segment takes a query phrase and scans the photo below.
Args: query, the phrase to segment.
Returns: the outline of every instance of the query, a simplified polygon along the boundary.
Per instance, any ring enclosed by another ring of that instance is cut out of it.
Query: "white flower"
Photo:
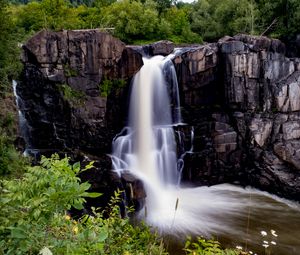
[[[269,244],[267,243],[269,242],[264,240],[263,243],[265,244]]]
[[[241,246],[236,246],[236,249],[242,250],[244,248]]]
[[[278,244],[274,241],[271,241],[272,246],[273,245],[277,245]]]
[[[254,253],[252,251],[248,251],[250,252],[248,253],[252,255]]]
[[[270,247],[269,246],[268,244],[263,244],[262,246],[266,248]]]
[[[262,236],[267,236],[267,232],[266,231],[262,231],[260,232]]]

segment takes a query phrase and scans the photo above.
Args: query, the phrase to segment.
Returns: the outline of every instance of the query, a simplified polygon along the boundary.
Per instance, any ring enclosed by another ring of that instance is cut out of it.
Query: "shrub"
[[[120,219],[119,214],[119,208],[116,204],[119,200],[119,194],[112,200],[110,207],[109,218],[104,218],[99,210],[94,209],[92,215],[86,215],[75,222],[67,213],[70,208],[82,209],[85,201],[85,197],[96,197],[100,194],[87,192],[91,185],[86,182],[81,184],[77,174],[93,166],[90,164],[81,171],[79,162],[71,165],[68,158],[60,159],[54,154],[51,158],[42,157],[41,166],[29,167],[22,178],[11,180],[1,180],[0,185],[0,254],[116,254],[151,254],[164,254],[162,245],[158,243],[157,237],[150,233],[149,228],[143,225],[135,227],[130,224],[128,219]]]
[[[73,106],[79,106],[83,104],[86,98],[86,96],[84,92],[76,90],[72,88],[69,85],[65,84],[61,84],[63,85],[58,85],[58,87],[62,94],[65,100],[66,100]]]
[[[126,85],[126,81],[122,79],[116,79],[110,80],[106,78],[105,77],[101,83],[100,82],[99,89],[101,97],[108,97],[113,90],[113,89],[117,89],[124,88]]]
[[[15,120],[16,116],[10,112],[14,110],[11,104],[11,100],[6,100],[0,103],[0,109],[2,109],[0,112],[0,176],[17,175],[24,172],[25,165],[27,164],[27,159],[21,156],[19,152],[15,149],[14,144],[15,137],[14,133],[16,132],[16,122]]]

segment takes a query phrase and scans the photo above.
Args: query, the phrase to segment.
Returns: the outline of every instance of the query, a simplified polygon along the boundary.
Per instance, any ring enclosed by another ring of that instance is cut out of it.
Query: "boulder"
[[[161,55],[166,56],[172,53],[174,49],[174,44],[172,42],[165,40],[161,41],[159,41],[149,45],[149,55],[153,56],[157,55]]]

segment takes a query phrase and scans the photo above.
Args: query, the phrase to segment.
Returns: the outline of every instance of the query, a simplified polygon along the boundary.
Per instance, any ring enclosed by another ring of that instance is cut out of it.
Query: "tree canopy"
[[[37,31],[44,28],[53,30],[91,28],[114,28],[114,34],[126,42],[132,43],[143,41],[153,41],[163,39],[175,40],[175,42],[184,43],[211,41],[225,35],[233,35],[237,33],[249,33],[259,35],[263,34],[279,38],[290,38],[299,33],[300,9],[300,1],[296,0],[200,0],[189,3],[171,0],[69,0],[51,0],[31,1],[25,4],[27,0],[11,0],[10,9],[14,9],[14,15],[15,25],[22,28],[27,32]],[[1,0],[2,6],[5,0]]]

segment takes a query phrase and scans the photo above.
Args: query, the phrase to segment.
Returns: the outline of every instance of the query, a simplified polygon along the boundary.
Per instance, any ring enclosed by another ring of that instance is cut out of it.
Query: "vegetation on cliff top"
[[[135,1],[123,0],[119,1],[113,0],[90,0],[82,1],[52,0],[43,0],[41,1],[31,1],[25,5],[21,4],[17,5],[11,4],[9,8],[14,15],[13,21],[15,26],[23,29],[27,32],[37,31],[42,28],[55,30],[66,29],[95,28],[110,28],[121,39],[128,43],[133,43],[140,40],[155,40],[168,39],[177,42],[183,42],[196,43],[201,41],[214,40],[225,35],[232,35],[239,33],[263,34],[280,38],[292,37],[299,33],[298,25],[300,20],[300,1],[292,0],[200,0],[189,3],[184,3],[180,1],[164,0],[151,0]],[[23,1],[14,0],[13,3],[22,3]]]

